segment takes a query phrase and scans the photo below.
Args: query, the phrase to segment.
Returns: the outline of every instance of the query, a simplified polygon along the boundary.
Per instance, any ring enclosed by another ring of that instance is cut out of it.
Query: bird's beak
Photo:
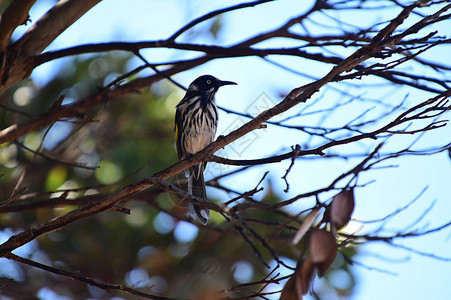
[[[237,85],[237,83],[230,81],[224,81],[218,80],[218,84],[219,86],[230,85]]]

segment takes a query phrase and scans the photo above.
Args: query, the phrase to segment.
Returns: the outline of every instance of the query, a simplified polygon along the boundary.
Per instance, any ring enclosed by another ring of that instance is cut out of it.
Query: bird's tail
[[[188,184],[188,191],[192,196],[201,198],[207,200],[205,184],[203,172],[203,164],[195,165],[189,169]],[[189,209],[191,214],[195,215],[198,219],[203,225],[207,224],[210,213],[209,209],[189,202]]]

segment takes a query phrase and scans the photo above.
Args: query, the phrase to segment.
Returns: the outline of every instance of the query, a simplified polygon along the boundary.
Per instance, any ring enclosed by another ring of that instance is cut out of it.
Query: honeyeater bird
[[[218,121],[218,116],[217,107],[215,101],[215,94],[221,86],[228,85],[235,85],[235,82],[227,81],[222,81],[210,75],[203,75],[194,80],[190,85],[185,95],[176,107],[175,124],[175,132],[176,144],[179,160],[187,158],[201,150],[211,143],[215,137]],[[203,172],[207,163],[202,163],[193,166],[186,170],[185,174],[188,178],[188,193],[196,197],[207,199]],[[210,213],[207,208],[189,203],[189,207],[191,214],[195,215],[201,223],[205,225],[207,223]]]

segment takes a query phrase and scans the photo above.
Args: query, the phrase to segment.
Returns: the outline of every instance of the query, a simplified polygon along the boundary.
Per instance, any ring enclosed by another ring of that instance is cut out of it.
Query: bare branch
[[[122,291],[128,293],[132,295],[136,295],[146,299],[163,300],[175,300],[178,298],[172,298],[154,295],[142,292],[125,286],[121,284],[113,284],[97,281],[91,278],[80,275],[79,272],[71,272],[45,265],[29,259],[10,253],[5,256],[5,257],[12,260],[55,274],[73,279],[99,288],[105,290],[117,290]]]
[[[170,37],[167,39],[170,41],[174,41],[174,40],[185,32],[192,28],[198,24],[204,21],[212,18],[223,13],[231,11],[249,7],[253,7],[264,3],[273,1],[275,0],[258,0],[260,1],[255,1],[244,3],[221,9],[208,13],[202,16],[195,19],[180,29]]]

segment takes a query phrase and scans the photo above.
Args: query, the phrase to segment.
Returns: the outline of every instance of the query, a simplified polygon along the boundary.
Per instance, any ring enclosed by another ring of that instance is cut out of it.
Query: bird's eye
[[[207,84],[211,84],[211,80],[207,80],[206,82]]]

